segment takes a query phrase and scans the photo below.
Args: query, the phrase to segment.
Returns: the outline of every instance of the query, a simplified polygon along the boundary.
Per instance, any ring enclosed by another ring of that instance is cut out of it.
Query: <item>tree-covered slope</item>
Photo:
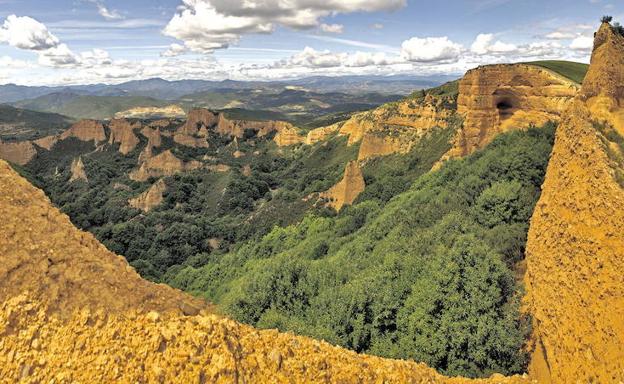
[[[501,135],[485,149],[465,159],[448,162],[438,171],[420,176],[412,186],[385,205],[383,195],[362,195],[359,203],[334,215],[310,214],[299,224],[274,230],[260,240],[244,244],[237,251],[213,256],[204,267],[190,266],[168,273],[168,283],[216,301],[225,313],[239,320],[261,327],[273,327],[319,338],[356,350],[385,356],[423,361],[451,375],[486,376],[494,372],[517,373],[525,369],[527,360],[523,349],[528,323],[519,313],[520,284],[514,279],[514,270],[523,257],[529,220],[538,197],[552,146],[554,128],[548,127]]]

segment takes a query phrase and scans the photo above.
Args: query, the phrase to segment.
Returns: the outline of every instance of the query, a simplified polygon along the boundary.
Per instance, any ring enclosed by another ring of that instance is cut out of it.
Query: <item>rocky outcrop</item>
[[[133,180],[142,182],[146,181],[151,177],[156,177],[171,176],[177,173],[193,170],[202,167],[202,162],[194,161],[185,162],[179,159],[169,150],[164,152],[147,160],[141,164],[140,168],[130,173],[129,177]]]
[[[88,182],[88,178],[86,173],[84,164],[81,157],[79,157],[73,160],[70,169],[71,174],[69,182],[72,182],[81,180],[87,182]]]
[[[152,147],[153,148],[159,148],[162,144],[162,139],[161,135],[160,130],[159,128],[153,128],[146,126],[141,130],[141,134],[148,139],[148,145]]]
[[[206,383],[255,382],[334,383],[523,383],[528,381],[520,377],[505,378],[497,374],[488,380],[470,380],[444,377],[422,364],[362,355],[318,341],[272,330],[259,330],[210,314],[206,304],[171,288],[142,280],[123,258],[112,254],[91,235],[75,229],[68,218],[51,205],[45,196],[12,171],[6,163],[0,162],[0,259],[0,377],[7,382],[43,382]]]
[[[129,205],[134,208],[139,209],[145,212],[149,212],[150,211],[161,204],[164,198],[163,196],[166,191],[167,186],[164,179],[160,179],[146,191],[140,195],[135,198],[129,200]]]
[[[592,55],[592,63],[583,84],[582,95],[595,118],[601,121],[606,121],[614,127],[620,135],[624,135],[624,80],[624,56],[619,54],[621,40],[621,36],[613,32],[608,24],[604,24],[596,34],[594,51]]]
[[[276,135],[274,139],[275,142],[278,146],[283,147],[295,145],[300,144],[306,141],[306,137],[299,134],[298,129],[293,126],[286,126],[279,131]]]
[[[400,102],[385,105],[372,111],[356,114],[345,122],[339,125],[339,134],[349,136],[348,145],[362,143],[357,159],[362,160],[395,153],[406,153],[433,128],[448,128],[448,122],[455,112],[444,106],[449,100],[445,97],[436,97],[428,95],[424,100],[406,99]],[[337,126],[329,126],[318,132],[322,135],[331,135]]]
[[[178,105],[171,105],[163,107],[139,107],[116,113],[115,115],[115,119],[126,119],[130,118],[135,119],[181,119],[187,117],[184,109]]]
[[[324,141],[335,134],[340,130],[340,125],[336,124],[328,127],[323,127],[314,129],[309,132],[306,137],[305,142],[308,145],[312,145],[318,142]]]
[[[58,141],[59,137],[57,136],[48,136],[34,141],[33,143],[38,146],[49,151]]]
[[[510,130],[527,128],[531,125],[540,126],[549,121],[558,121],[572,98],[576,96],[579,86],[570,80],[540,67],[521,64],[483,66],[470,71],[459,81],[458,112],[464,119],[463,128],[456,133],[453,147],[445,157],[464,157],[486,146],[499,134]]]
[[[21,165],[25,165],[29,163],[37,154],[36,149],[30,141],[18,142],[2,142],[0,139],[0,159],[8,161],[15,164]]]
[[[0,218],[0,275],[0,302],[7,303],[10,299],[26,294],[46,308],[46,315],[56,314],[62,317],[70,317],[74,311],[103,311],[107,313],[148,312],[152,310],[167,312],[194,314],[201,308],[208,307],[205,303],[166,286],[153,284],[141,279],[123,258],[110,252],[90,234],[79,230],[73,226],[68,217],[52,206],[43,192],[33,187],[24,179],[20,177],[4,162],[0,160]],[[7,358],[10,351],[6,341],[17,327],[18,317],[4,311],[0,325],[0,376],[6,380],[8,372],[15,372],[8,366],[31,364],[38,364],[32,360],[22,360],[15,354],[14,360]],[[43,325],[47,322],[33,314],[23,319],[24,330]],[[29,349],[35,351],[30,344],[14,345],[13,353]],[[55,359],[54,351],[46,349],[44,354],[39,353],[39,358]],[[65,331],[65,338],[78,336],[69,326]],[[46,334],[40,331],[40,340],[45,342]],[[38,369],[51,372],[52,368],[44,366]]]
[[[71,137],[77,138],[79,140],[87,142],[89,141],[93,141],[97,144],[106,140],[106,135],[104,127],[100,122],[93,120],[82,120],[75,124],[66,131],[60,135],[60,140],[64,140]]]
[[[113,144],[117,143],[120,144],[119,152],[126,155],[133,151],[140,142],[139,138],[135,135],[134,130],[141,127],[141,123],[131,123],[125,119],[114,119],[109,124],[110,133],[109,144]]]
[[[290,123],[279,121],[262,121],[240,120],[229,120],[222,112],[218,117],[218,122],[215,131],[222,135],[231,136],[239,138],[243,138],[246,130],[251,130],[256,132],[256,134],[260,137],[266,136],[273,132],[280,132],[281,130],[294,128]]]
[[[366,186],[362,172],[357,161],[352,161],[347,164],[343,179],[337,184],[329,190],[321,194],[320,197],[328,201],[328,205],[339,211],[344,205],[351,205],[364,190]]]
[[[208,148],[209,146],[207,139],[208,135],[207,127],[211,127],[217,124],[218,119],[217,115],[210,111],[205,109],[194,109],[189,112],[187,120],[175,133],[173,137],[175,142],[181,145],[196,148]]]
[[[604,121],[592,111],[592,98],[607,98],[614,107],[618,104],[619,89],[624,88],[624,77],[614,72],[624,71],[624,67],[613,65],[624,61],[624,38],[615,34],[608,24],[603,24],[596,36],[595,48],[590,69],[591,76],[586,77],[581,93],[567,108],[558,130],[541,197],[531,221],[527,247],[527,309],[533,317],[533,339],[535,346],[529,373],[541,383],[615,383],[624,381],[624,193],[617,176],[622,174],[623,160],[609,150],[613,143],[598,129]],[[619,114],[622,110],[614,109],[612,113]]]

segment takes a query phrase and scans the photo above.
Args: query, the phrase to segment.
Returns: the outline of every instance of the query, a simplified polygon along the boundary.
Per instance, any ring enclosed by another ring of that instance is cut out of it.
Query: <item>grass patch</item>
[[[528,62],[524,64],[532,65],[540,67],[545,68],[563,76],[579,84],[582,83],[589,69],[589,65],[581,63],[566,61],[537,61],[533,62]]]

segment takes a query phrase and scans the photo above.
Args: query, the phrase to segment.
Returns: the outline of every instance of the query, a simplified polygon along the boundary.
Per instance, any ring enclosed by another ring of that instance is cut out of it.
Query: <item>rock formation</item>
[[[133,151],[140,142],[139,138],[135,135],[134,130],[140,128],[140,123],[131,123],[125,119],[114,119],[109,124],[110,133],[109,144],[119,143],[120,145],[119,152],[126,155]]]
[[[163,195],[168,187],[163,179],[161,179],[140,195],[135,198],[129,200],[129,204],[130,206],[141,210],[145,212],[148,212],[162,203],[163,199]]]
[[[314,129],[309,132],[306,137],[305,142],[308,145],[312,145],[318,142],[324,141],[336,133],[340,130],[340,125],[336,124],[328,127],[323,127]]]
[[[101,142],[106,141],[106,135],[104,127],[100,122],[93,120],[83,120],[78,122],[71,127],[66,131],[60,135],[60,140],[64,140],[71,137],[75,137],[79,140],[87,142],[90,141],[94,141],[96,145]]]
[[[617,175],[622,175],[622,159],[609,150],[613,143],[598,129],[606,112],[615,117],[622,112],[620,106],[624,81],[624,38],[614,33],[609,25],[604,23],[596,35],[595,47],[589,72],[579,96],[568,107],[557,131],[555,145],[546,176],[542,194],[531,222],[527,247],[527,308],[533,317],[533,323],[535,349],[529,373],[542,383],[616,383],[624,381],[624,191]],[[596,98],[606,100],[613,110],[602,110],[599,116],[592,111]]]
[[[274,139],[275,142],[278,146],[283,147],[295,145],[300,144],[306,141],[306,137],[300,135],[298,129],[293,126],[286,126],[277,133]]]
[[[444,128],[448,127],[448,120],[453,116],[454,112],[444,106],[448,101],[446,97],[427,96],[424,100],[406,99],[400,102],[388,104],[371,111],[356,114],[345,122],[310,132],[306,141],[312,143],[329,136],[338,130],[340,135],[349,136],[348,144],[353,145],[361,143],[358,159],[362,160],[395,153],[406,153],[430,130],[437,127]]]
[[[350,383],[523,383],[528,381],[520,377],[504,378],[498,374],[487,380],[470,380],[444,377],[422,364],[361,355],[318,341],[272,330],[260,331],[208,313],[210,309],[206,304],[171,288],[143,281],[123,258],[110,253],[90,235],[74,228],[68,218],[53,207],[44,195],[0,161],[0,231],[0,376],[7,382],[50,382],[63,383],[80,382],[221,383],[239,382]]]
[[[0,139],[0,159],[1,159],[20,165],[26,165],[36,156],[37,152],[31,141],[17,142],[2,142]]]
[[[445,157],[464,157],[486,146],[499,134],[514,129],[524,129],[532,124],[540,126],[551,120],[558,121],[569,102],[578,93],[578,85],[572,81],[545,69],[535,66],[520,64],[482,66],[469,72],[459,81],[458,112],[464,119],[463,128],[455,135],[453,147]]]
[[[81,157],[78,157],[72,161],[71,168],[70,167],[71,176],[69,181],[72,182],[80,180],[87,182],[88,182],[88,178],[86,173],[84,164]]]
[[[134,119],[179,119],[187,117],[184,109],[178,105],[171,105],[163,107],[138,107],[130,109],[126,111],[115,113],[115,119],[133,118]]]
[[[153,148],[159,148],[162,144],[162,140],[160,130],[159,128],[153,128],[146,126],[141,130],[141,134],[148,139],[148,145],[152,147]]]
[[[54,145],[58,142],[59,137],[57,136],[48,136],[34,141],[33,143],[38,146],[49,151],[50,150],[52,149]]]
[[[193,170],[202,167],[202,162],[194,161],[185,162],[179,159],[169,150],[164,152],[147,160],[141,164],[140,168],[130,173],[129,177],[133,180],[142,182],[146,181],[151,177],[156,177],[171,176],[177,173]]]
[[[351,205],[364,190],[365,188],[365,182],[361,170],[357,161],[351,161],[346,166],[343,179],[329,190],[321,194],[320,197],[329,201],[329,205],[339,211],[344,205]]]

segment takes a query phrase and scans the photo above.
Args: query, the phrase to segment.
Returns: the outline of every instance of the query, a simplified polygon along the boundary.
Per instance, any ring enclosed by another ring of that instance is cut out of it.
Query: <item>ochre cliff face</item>
[[[198,309],[206,307],[204,303],[166,286],[153,284],[141,279],[123,258],[110,252],[91,235],[74,228],[68,217],[53,207],[43,192],[33,187],[24,179],[20,177],[4,162],[0,160],[0,218],[0,274],[0,301],[4,302],[25,293],[47,308],[48,313],[71,316],[73,310],[105,311],[109,313],[124,313],[128,311],[151,311],[197,313]],[[0,359],[6,359],[8,350],[3,342],[12,332],[13,322],[18,319],[6,312],[0,323]],[[28,327],[35,327],[39,324],[32,316],[24,319]],[[27,364],[16,359],[13,364]],[[71,328],[67,328],[66,332],[72,333]],[[1,378],[8,377],[0,373]],[[54,357],[51,353],[48,358]]]
[[[211,314],[209,305],[171,288],[143,281],[123,258],[110,253],[90,235],[74,228],[67,217],[51,206],[45,195],[16,174],[6,163],[0,161],[0,254],[0,378],[6,382],[165,383],[355,383],[524,383],[528,381],[520,377],[504,378],[498,374],[487,380],[470,380],[444,377],[422,364],[361,355],[318,341],[272,330],[260,331]]]
[[[278,146],[283,147],[290,146],[302,143],[306,141],[306,137],[299,134],[298,130],[293,126],[286,126],[277,133],[274,139],[275,142]]]
[[[145,212],[149,212],[150,211],[161,204],[163,200],[163,195],[167,188],[165,181],[162,179],[160,179],[146,191],[140,195],[135,198],[129,200],[129,204],[130,206],[141,210]]]
[[[88,182],[88,178],[86,172],[84,164],[81,157],[78,157],[72,161],[71,167],[70,169],[71,173],[70,182],[78,181],[81,180],[87,182]]]
[[[133,151],[140,142],[137,136],[135,135],[134,130],[140,128],[140,123],[131,123],[125,119],[114,119],[109,124],[110,133],[109,142],[110,144],[119,143],[120,145],[119,152],[126,155]]]
[[[531,222],[527,247],[527,309],[533,316],[535,349],[529,373],[543,383],[616,383],[624,381],[624,192],[615,175],[622,170],[622,160],[609,149],[615,145],[596,128],[603,119],[592,112],[591,98],[605,98],[614,107],[618,105],[617,90],[624,86],[624,66],[617,67],[621,74],[614,74],[612,64],[602,62],[606,57],[620,64],[624,57],[624,38],[614,34],[606,23],[596,36],[596,47],[590,69],[591,76],[585,81],[581,94],[569,106],[557,131],[556,140],[543,187],[543,192]],[[622,112],[617,109],[612,109],[614,115]]]
[[[439,97],[427,96],[423,101],[406,100],[381,107],[373,111],[357,114],[340,126],[339,134],[349,136],[349,146],[361,142],[358,160],[364,160],[375,157],[396,153],[407,153],[417,141],[433,128],[448,128],[448,119],[454,114],[452,110],[443,107],[444,99]]]
[[[185,162],[179,159],[169,150],[168,150],[158,155],[150,158],[141,164],[140,168],[130,173],[129,177],[133,180],[142,182],[146,181],[151,177],[156,177],[171,176],[177,173],[194,170],[202,167],[202,162],[194,161]]]
[[[339,211],[344,205],[351,205],[364,190],[366,186],[362,172],[357,161],[352,161],[347,164],[343,179],[337,184],[329,190],[321,194],[320,197],[328,200],[330,206]]]
[[[60,140],[64,140],[71,137],[74,137],[82,141],[88,142],[89,141],[93,141],[97,144],[106,140],[106,135],[104,127],[100,122],[92,120],[82,120],[75,124],[69,129],[60,135]]]
[[[532,124],[540,126],[551,120],[558,121],[569,102],[578,93],[578,86],[571,81],[549,71],[535,66],[519,64],[483,66],[470,71],[459,81],[458,112],[464,119],[463,128],[458,131],[454,139],[454,146],[445,157],[463,157],[485,147],[499,134],[515,129],[526,129]]]
[[[25,165],[31,161],[35,157],[37,153],[36,149],[30,141],[18,142],[11,142],[7,143],[0,141],[0,159],[1,159],[20,165]]]

